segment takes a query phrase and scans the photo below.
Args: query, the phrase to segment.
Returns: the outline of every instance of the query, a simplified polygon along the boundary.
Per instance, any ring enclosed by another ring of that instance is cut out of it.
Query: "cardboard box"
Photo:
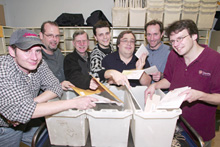
[[[0,5],[0,24],[1,26],[5,26],[6,24],[5,20],[4,9],[3,5]]]

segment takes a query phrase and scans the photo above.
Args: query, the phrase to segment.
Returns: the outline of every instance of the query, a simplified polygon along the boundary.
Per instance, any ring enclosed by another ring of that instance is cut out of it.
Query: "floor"
[[[216,130],[216,135],[214,139],[212,141],[212,147],[219,147],[220,143],[220,130],[218,130],[217,132]]]
[[[220,143],[220,131],[216,131],[216,136],[212,141],[212,147],[219,147]],[[28,146],[22,143],[21,142],[20,147],[28,147]]]

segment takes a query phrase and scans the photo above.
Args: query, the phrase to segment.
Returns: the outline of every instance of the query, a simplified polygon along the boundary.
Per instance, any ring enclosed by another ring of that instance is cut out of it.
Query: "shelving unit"
[[[93,33],[92,27],[60,27],[60,32],[61,36],[60,40],[59,47],[64,55],[66,55],[74,50],[72,43],[72,37],[73,33],[77,30],[83,30],[88,33],[89,39],[89,49],[93,49],[95,47],[96,43]],[[112,43],[115,49],[116,49],[116,43],[118,35],[123,31],[128,30],[130,30],[135,34],[136,38],[136,49],[138,49],[141,44],[142,44],[146,45],[147,41],[146,43],[144,28],[130,27],[113,27],[111,28],[112,38]],[[22,29],[20,28],[16,28],[5,26],[3,26],[3,38],[0,38],[0,55],[6,54],[8,53],[8,49],[10,37],[14,30],[15,31],[17,29]],[[210,30],[208,29],[202,29],[200,30],[199,31],[199,43],[204,44],[208,44],[209,40],[209,36]],[[25,29],[29,29],[39,34],[40,30],[40,28],[38,27],[29,27]],[[164,37],[164,42],[168,43],[169,42],[167,37]]]
[[[8,48],[11,34],[13,33],[14,29],[13,27],[5,27],[4,25],[3,30],[3,38],[0,38],[1,39],[0,42],[1,40],[0,46],[1,44],[0,49],[0,55],[8,53]]]
[[[208,45],[209,43],[209,39],[210,31],[212,30],[208,30],[204,29],[202,30],[203,29],[199,30],[199,44],[204,44]]]

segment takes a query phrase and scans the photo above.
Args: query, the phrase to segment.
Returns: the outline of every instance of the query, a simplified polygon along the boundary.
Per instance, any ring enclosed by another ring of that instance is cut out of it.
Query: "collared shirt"
[[[201,54],[191,63],[187,66],[183,57],[178,55],[174,50],[170,52],[170,54],[168,58],[166,67],[164,73],[164,77],[171,83],[170,90],[181,87],[188,86],[193,89],[212,94],[213,93],[220,93],[220,54],[206,46],[203,45],[205,48]],[[192,103],[185,102],[181,105],[182,111],[182,115],[188,122],[202,137],[204,141],[208,141],[212,139],[215,135],[215,118],[216,106],[198,100]]]
[[[165,68],[168,56],[170,52],[170,46],[166,45],[162,42],[161,43],[161,44],[157,50],[154,50],[150,49],[149,45],[146,46],[148,47],[146,47],[149,53],[148,58],[147,56],[148,63],[149,61],[150,66],[154,66],[155,65],[160,72],[163,73]]]
[[[59,48],[57,48],[56,51],[54,51],[53,55],[51,55],[47,54],[43,49],[42,52],[42,56],[43,58],[47,63],[50,69],[53,73],[58,79],[60,82],[60,83],[64,81],[65,79],[64,71],[63,66],[64,57],[61,52]]]
[[[10,55],[0,56],[0,92],[0,126],[8,127],[9,125],[5,119],[5,118],[11,121],[16,121],[22,123],[27,123],[31,118],[33,114],[37,104],[34,100],[38,95],[40,88],[51,91],[56,94],[60,97],[62,93],[62,88],[58,80],[49,69],[47,65],[44,61],[40,64],[36,71],[27,74],[20,70],[17,64],[14,60]]]
[[[103,67],[105,67],[107,69],[114,69],[120,72],[122,72],[124,70],[136,69],[136,63],[138,59],[137,59],[135,55],[134,54],[131,60],[128,64],[126,64],[120,59],[119,52],[117,51],[115,52],[110,54],[105,57],[102,62]],[[134,87],[135,86],[140,85],[139,80],[129,80],[130,84],[130,85]],[[146,68],[150,67],[150,66],[147,60],[146,61],[146,62],[144,66],[144,68]]]

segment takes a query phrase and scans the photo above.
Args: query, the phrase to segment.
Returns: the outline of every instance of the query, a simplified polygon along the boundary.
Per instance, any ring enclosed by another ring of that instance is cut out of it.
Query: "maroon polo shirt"
[[[204,45],[201,46],[206,47],[201,54],[190,64],[188,66],[186,65],[183,57],[178,55],[173,49],[168,58],[166,66],[164,73],[164,77],[171,83],[170,90],[181,87],[188,86],[196,90],[202,91],[206,93],[220,93],[220,54],[217,52]],[[181,105],[182,115],[195,130],[200,134],[204,141],[208,141],[215,137],[215,121],[216,107],[215,105],[211,105],[201,101],[196,101],[192,103],[185,102]]]

